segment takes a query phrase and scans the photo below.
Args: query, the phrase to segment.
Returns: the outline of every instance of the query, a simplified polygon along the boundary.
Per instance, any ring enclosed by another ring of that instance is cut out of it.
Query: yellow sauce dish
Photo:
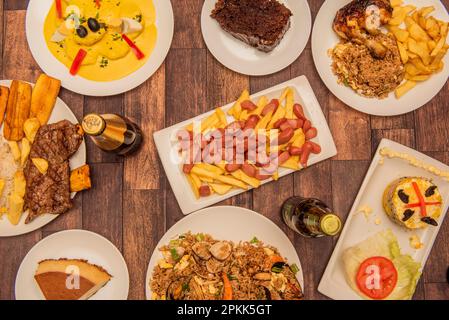
[[[155,47],[158,34],[156,26],[156,11],[152,0],[55,0],[46,18],[44,25],[44,34],[47,45],[52,54],[69,69],[72,75],[78,75],[89,80],[105,82],[121,79],[136,71],[146,63]]]

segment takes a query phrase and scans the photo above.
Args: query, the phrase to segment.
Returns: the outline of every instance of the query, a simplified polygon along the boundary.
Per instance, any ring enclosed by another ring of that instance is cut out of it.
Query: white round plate
[[[310,35],[312,22],[310,9],[307,0],[279,0],[283,3],[292,11],[291,26],[278,46],[271,53],[265,53],[258,50],[235,38],[221,28],[217,21],[210,17],[211,13],[215,6],[216,0],[205,0],[202,11],[201,20],[201,26],[204,39],[208,48],[218,61],[228,68],[236,72],[247,75],[258,76],[271,74],[281,70],[287,67],[291,64],[300,56],[307,44]]]
[[[85,95],[92,96],[109,96],[119,94],[128,91],[137,87],[147,80],[156,72],[167,56],[172,41],[174,29],[174,22],[172,6],[170,1],[166,0],[153,0],[156,11],[156,24],[158,31],[158,36],[155,48],[145,65],[135,72],[126,77],[118,80],[107,82],[98,82],[85,79],[79,76],[71,76],[67,67],[57,60],[51,53],[48,48],[44,37],[43,28],[44,22],[54,0],[30,0],[27,11],[26,20],[26,30],[27,40],[31,51],[34,58],[44,72],[62,81],[62,86],[74,92]]]
[[[5,214],[0,221],[0,237],[4,237],[15,236],[28,233],[36,230],[56,219],[59,215],[48,214],[39,216],[30,223],[25,225],[25,221],[27,214],[23,214],[18,225],[15,226],[11,224]],[[63,120],[68,120],[73,123],[79,123],[76,117],[67,105],[58,97],[48,123],[54,123]],[[86,164],[86,147],[84,139],[78,150],[70,160],[70,166],[72,169],[77,168]],[[0,85],[9,87],[12,80],[0,80]],[[3,135],[3,124],[0,128],[0,135]],[[76,193],[72,193],[72,199],[75,197]]]
[[[39,262],[46,259],[58,259],[63,258],[88,260],[88,262],[102,267],[110,273],[113,277],[106,285],[90,298],[90,300],[125,300],[128,298],[129,286],[129,277],[127,265],[120,251],[107,239],[93,232],[82,230],[68,230],[53,234],[43,239],[34,246],[28,253],[23,260],[20,266],[16,277],[15,288],[15,298],[18,300],[43,300],[44,298],[33,278]]]
[[[443,71],[434,75],[427,81],[420,83],[400,99],[397,100],[393,92],[386,99],[372,99],[363,97],[357,94],[352,89],[337,83],[337,78],[334,74],[331,67],[332,61],[328,54],[328,50],[334,48],[339,41],[339,38],[332,28],[333,20],[338,10],[350,2],[350,0],[326,0],[322,6],[316,18],[312,35],[312,52],[315,65],[323,81],[329,90],[339,99],[347,105],[361,112],[373,115],[384,116],[391,116],[403,114],[416,110],[431,100],[444,87],[449,75],[449,54],[444,58],[445,66]],[[449,16],[443,4],[438,0],[405,0],[403,4],[412,4],[419,8],[426,6],[435,6],[435,11],[431,14],[437,18],[445,21],[449,21]]]
[[[185,217],[170,228],[158,243],[153,253],[147,270],[146,283],[146,297],[150,301],[152,294],[149,284],[152,277],[153,270],[159,260],[163,258],[162,254],[158,249],[167,244],[173,239],[187,232],[208,234],[218,240],[229,240],[235,243],[242,241],[249,241],[255,237],[266,244],[277,248],[282,256],[287,258],[289,264],[296,264],[300,270],[296,276],[304,291],[304,281],[301,264],[296,251],[292,244],[283,231],[270,220],[262,215],[253,211],[241,207],[225,206],[218,206],[204,209]]]

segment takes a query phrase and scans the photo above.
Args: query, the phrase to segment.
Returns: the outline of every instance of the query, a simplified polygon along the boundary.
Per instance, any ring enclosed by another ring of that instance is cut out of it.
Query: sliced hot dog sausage
[[[250,129],[254,129],[257,125],[260,120],[260,117],[257,115],[251,115],[246,122],[244,128],[244,130]]]
[[[200,196],[205,197],[210,196],[211,194],[211,190],[209,186],[205,185],[203,187],[202,185],[199,189]]]
[[[252,101],[248,100],[241,102],[241,106],[243,110],[246,110],[250,112],[255,111],[253,110],[257,109],[257,105],[255,105]]]
[[[310,140],[314,138],[318,135],[318,132],[316,128],[315,127],[311,127],[310,129],[306,131],[305,136],[307,140]]]
[[[251,177],[255,177],[257,173],[257,169],[252,165],[248,163],[244,163],[241,168],[243,172],[247,175]]]
[[[278,145],[281,145],[286,143],[290,141],[294,134],[294,130],[290,127],[280,133],[278,137]]]

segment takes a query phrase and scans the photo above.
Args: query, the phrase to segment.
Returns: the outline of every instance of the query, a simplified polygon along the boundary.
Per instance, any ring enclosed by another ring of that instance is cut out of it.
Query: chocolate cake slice
[[[290,27],[290,20],[292,13],[286,6],[275,0],[218,0],[212,13],[211,17],[218,21],[221,27],[236,38],[264,52],[269,52],[276,48]]]

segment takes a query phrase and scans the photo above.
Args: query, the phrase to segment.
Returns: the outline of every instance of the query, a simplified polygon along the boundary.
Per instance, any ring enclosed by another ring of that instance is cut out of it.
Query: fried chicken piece
[[[387,50],[385,46],[381,42],[374,40],[372,36],[378,35],[381,26],[388,23],[392,16],[393,9],[388,0],[355,0],[350,3],[338,11],[333,23],[333,27],[336,33],[343,39],[366,45],[370,50],[373,56],[381,59],[385,57]]]

